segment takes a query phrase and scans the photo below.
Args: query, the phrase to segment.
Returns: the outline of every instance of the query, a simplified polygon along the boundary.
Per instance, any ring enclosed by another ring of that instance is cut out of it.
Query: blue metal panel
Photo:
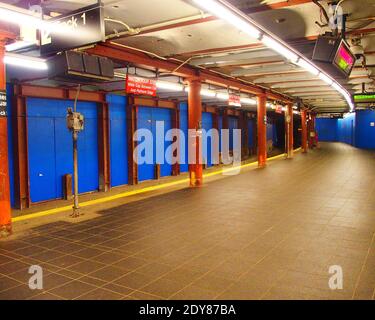
[[[219,137],[219,152],[223,151],[222,150],[221,146],[222,142],[222,135],[223,123],[223,119],[222,115],[219,115],[218,119],[218,123]]]
[[[107,101],[109,104],[110,128],[110,155],[111,177],[111,186],[113,187],[128,184],[128,157],[127,138],[126,115],[126,97],[117,95],[109,94],[111,95],[107,95]]]
[[[73,148],[72,139],[72,134],[67,130],[65,118],[60,117],[56,117],[54,120],[54,136],[55,152],[54,150],[56,164],[55,162],[56,189],[56,193],[55,198],[59,198],[63,197],[62,181],[65,174],[73,174],[73,163],[72,159],[73,155],[72,148]],[[82,172],[79,172],[79,187],[83,182]],[[80,155],[79,151],[79,162],[81,162]],[[79,134],[79,141],[81,138],[81,134]]]
[[[53,118],[39,117],[28,117],[28,136],[29,168],[30,190],[31,202],[38,202],[57,198],[56,189],[55,145],[54,120]]]
[[[273,140],[273,134],[274,128],[272,124],[271,123],[267,123],[266,132],[267,140]]]
[[[165,135],[168,130],[172,129],[172,117],[171,110],[167,109],[157,108],[152,108],[152,118],[153,132],[154,140],[155,152],[162,149],[164,144],[164,154],[165,154],[163,163],[160,166],[160,173],[161,177],[168,176],[172,175],[172,165],[170,164],[172,160],[172,154],[166,152],[168,147],[171,143],[170,141],[165,141]],[[157,136],[156,131],[156,124],[157,120],[159,122],[163,122],[164,128],[163,136]],[[156,161],[156,154],[155,159]]]
[[[375,123],[375,111],[371,110],[366,110],[362,111],[357,111],[356,116],[355,131],[356,129],[355,136],[355,145],[360,148],[369,149],[375,149],[375,126],[372,126],[372,123]]]
[[[273,141],[273,145],[276,146],[278,145],[278,139],[277,130],[276,123],[273,123],[272,127],[273,133],[272,139]]]
[[[336,119],[329,119],[317,118],[316,121],[316,129],[318,133],[318,137],[319,141],[329,141],[333,142],[338,141],[338,120]]]
[[[65,120],[67,108],[73,106],[73,102],[66,100],[32,99],[27,99],[28,119],[29,151],[30,185],[31,201],[36,202],[60,198],[63,196],[62,183],[63,176],[66,174],[72,174],[73,169],[72,150],[72,137],[66,126]],[[99,185],[98,172],[97,109],[96,103],[80,102],[77,106],[77,111],[83,113],[85,117],[85,130],[79,134],[78,149],[79,167],[79,192],[82,193],[98,190]]]
[[[202,145],[202,150],[207,150],[207,159],[203,159],[204,162],[207,161],[207,167],[211,167],[212,165],[212,157],[211,153],[212,147],[212,140],[210,136],[207,140],[203,138]],[[203,129],[207,132],[213,128],[213,119],[212,114],[207,112],[203,112],[202,115],[202,129]]]
[[[188,172],[188,107],[187,103],[181,103],[179,107],[180,109],[180,129],[183,131],[184,135],[185,143],[185,147],[184,149],[182,148],[183,144],[181,144],[181,154],[184,153],[182,159],[184,159],[184,163],[180,162],[180,172]]]
[[[254,146],[253,139],[254,141],[254,130],[255,122],[252,118],[251,120],[248,120],[248,146],[251,148],[255,147]]]
[[[238,119],[237,117],[229,116],[228,118],[229,136],[229,149],[232,150],[233,150],[233,131],[234,129],[238,129]]]
[[[172,173],[172,165],[166,162],[171,160],[172,154],[164,155],[171,142],[164,141],[166,132],[172,128],[171,110],[159,108],[139,107],[138,110],[138,129],[147,129],[152,132],[153,140],[151,144],[151,140],[145,147],[153,151],[153,164],[142,164],[138,166],[138,177],[139,181],[149,180],[154,179],[155,174],[156,154],[156,150],[162,151],[164,147],[163,158],[163,162],[160,166],[160,173],[161,177],[166,176],[170,176]],[[162,122],[164,126],[163,132],[157,138],[156,127],[157,122]]]
[[[98,190],[99,188],[99,179],[98,156],[98,139],[97,118],[85,118],[85,129],[79,136],[78,144],[79,170],[79,177],[80,181],[79,186],[79,192],[82,193]],[[81,110],[80,112],[85,112]],[[96,110],[96,104],[95,107]]]
[[[353,113],[343,119],[339,119],[337,123],[338,141],[353,145],[355,144],[355,120],[356,118],[355,113]]]
[[[149,130],[153,133],[152,126],[152,109],[148,107],[139,107],[138,112],[137,129],[145,129]],[[154,179],[154,164],[139,164],[138,167],[138,180],[141,181],[149,180]],[[150,142],[146,144],[146,148],[153,151],[153,142],[150,141]],[[143,140],[139,143],[144,143]]]

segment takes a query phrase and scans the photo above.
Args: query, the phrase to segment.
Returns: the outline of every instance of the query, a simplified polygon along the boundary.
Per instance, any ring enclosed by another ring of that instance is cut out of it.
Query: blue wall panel
[[[67,108],[73,106],[73,102],[66,100],[54,100],[27,98],[28,122],[28,138],[31,202],[37,202],[61,198],[63,195],[62,187],[63,175],[73,173],[72,147],[72,135],[66,127],[66,116]],[[77,106],[77,111],[82,113],[85,117],[85,130],[79,134],[78,142],[79,172],[79,192],[82,193],[98,190],[99,185],[98,172],[97,109],[96,103],[79,102]]]
[[[181,143],[181,154],[184,153],[182,159],[184,159],[184,161],[180,161],[180,172],[188,172],[188,106],[186,102],[182,102],[184,103],[180,103],[180,128],[184,133],[185,144]],[[183,149],[184,144],[185,146]]]
[[[337,131],[338,141],[349,144],[354,146],[355,144],[355,113],[353,113],[343,119],[338,119],[337,124]]]
[[[168,151],[168,147],[171,145],[172,141],[165,141],[165,137],[168,130],[172,129],[172,112],[170,109],[156,108],[152,108],[153,118],[153,131],[155,150],[163,150],[164,145],[164,154],[165,154],[163,163],[160,166],[160,173],[161,177],[168,176],[172,176],[172,164],[171,166],[172,158],[172,153]],[[163,122],[164,126],[164,130],[161,134],[157,135],[156,128],[156,122]],[[155,163],[157,163],[156,158],[155,154]]]
[[[211,152],[212,148],[212,141],[211,137],[206,138],[208,139],[203,139],[202,144],[202,150],[207,150],[207,158],[203,160],[205,164],[206,161],[207,167],[212,167],[212,156]],[[213,128],[213,118],[212,113],[204,112],[202,114],[202,129],[203,129],[207,132]]]
[[[255,147],[254,146],[254,132],[255,120],[251,119],[249,120],[248,121],[248,146],[251,148]]]
[[[238,129],[238,118],[233,116],[229,116],[228,119],[229,137],[229,150],[233,150],[233,131],[234,129]]]
[[[165,133],[172,128],[172,117],[171,110],[161,108],[139,107],[138,110],[138,129],[148,129],[151,133],[152,131],[153,141],[149,141],[146,147],[149,151],[153,152],[153,164],[142,164],[138,166],[138,177],[139,181],[149,180],[154,179],[155,174],[156,154],[156,150],[162,151],[164,147],[164,160],[160,167],[160,173],[161,177],[166,176],[170,176],[172,173],[172,165],[166,162],[171,160],[172,154],[166,154],[166,150],[171,143],[170,141],[165,141]],[[164,132],[157,136],[156,128],[157,122],[163,122],[164,126]]]
[[[333,142],[338,140],[338,133],[337,128],[338,130],[337,124],[338,120],[336,119],[331,119],[317,118],[316,121],[316,128],[318,133],[318,137],[319,141],[329,141]]]
[[[137,129],[146,129],[153,133],[152,116],[152,108],[146,107],[139,107],[138,110]],[[154,179],[154,160],[152,164],[145,163],[138,165],[138,181],[142,181]],[[147,147],[147,151],[151,150],[154,159],[154,151],[153,140],[151,141],[146,141],[145,149]],[[143,150],[142,154],[139,154],[139,157],[144,157],[145,155]],[[139,143],[145,143],[144,137]],[[141,152],[139,148],[139,152]]]
[[[356,117],[356,137],[355,135],[356,142],[356,146],[360,148],[369,149],[375,149],[375,126],[370,125],[375,123],[375,111],[371,110],[366,110],[364,111],[358,111]]]
[[[126,114],[126,97],[124,96],[109,94],[107,97],[107,101],[109,105],[110,129],[110,150],[111,184],[112,187],[128,184],[128,160],[127,137]]]
[[[29,117],[28,121],[29,161],[30,190],[30,194],[32,202],[37,202],[54,199],[58,198],[57,194],[55,148],[55,142],[54,119],[45,117]]]

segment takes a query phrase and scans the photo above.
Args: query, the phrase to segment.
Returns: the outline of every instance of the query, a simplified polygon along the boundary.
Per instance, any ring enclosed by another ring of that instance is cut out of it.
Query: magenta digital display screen
[[[355,62],[355,58],[354,56],[344,42],[341,42],[341,43],[339,47],[334,60],[334,64],[342,71],[346,74],[348,75],[350,74]]]

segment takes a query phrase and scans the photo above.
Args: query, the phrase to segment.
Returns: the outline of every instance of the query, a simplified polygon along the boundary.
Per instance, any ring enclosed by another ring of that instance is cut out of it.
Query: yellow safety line
[[[85,207],[97,204],[99,204],[131,196],[148,192],[162,189],[170,187],[179,185],[184,183],[188,183],[190,180],[189,178],[185,178],[176,181],[160,184],[139,189],[125,192],[115,195],[87,201],[81,203],[80,206]],[[12,222],[18,222],[41,217],[62,212],[72,210],[72,205],[47,210],[18,217],[12,218]],[[203,174],[205,178],[249,167],[259,164],[257,161],[234,167],[221,169],[214,172]],[[267,161],[270,161],[285,157],[286,153],[268,158],[267,157]],[[293,150],[297,153],[301,148]]]

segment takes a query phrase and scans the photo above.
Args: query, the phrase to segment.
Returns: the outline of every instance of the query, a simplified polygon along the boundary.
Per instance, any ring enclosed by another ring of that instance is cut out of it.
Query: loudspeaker
[[[316,61],[324,62],[328,63],[332,63],[339,45],[340,45],[341,41],[341,39],[334,37],[325,36],[321,36],[317,39],[313,54],[313,60]]]
[[[48,75],[50,79],[73,82],[74,83],[87,83],[107,81],[112,80],[114,76],[114,68],[113,61],[107,58],[87,54],[74,51],[67,51],[48,60]]]

